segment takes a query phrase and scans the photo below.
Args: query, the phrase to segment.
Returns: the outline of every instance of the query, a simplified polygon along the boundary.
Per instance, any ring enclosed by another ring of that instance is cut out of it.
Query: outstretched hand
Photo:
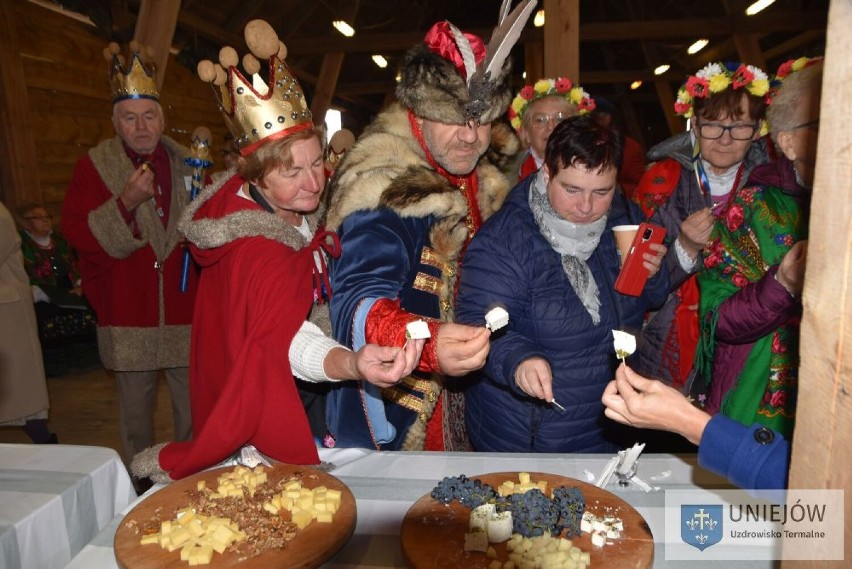
[[[648,428],[675,432],[683,436],[694,444],[698,444],[705,428],[710,419],[710,415],[694,406],[686,397],[676,390],[658,381],[645,378],[637,374],[623,363],[617,368],[615,379],[608,384],[602,397],[602,401],[606,407],[604,415],[618,422],[640,428]]]
[[[367,344],[355,353],[355,365],[359,379],[363,379],[379,387],[390,387],[413,371],[420,359],[425,342],[424,338],[419,340],[408,340],[403,348],[379,346],[374,344]]]
[[[484,364],[490,349],[490,338],[491,332],[486,328],[453,323],[442,323],[438,334],[436,351],[439,365],[442,372],[452,376],[461,376],[481,368]]]

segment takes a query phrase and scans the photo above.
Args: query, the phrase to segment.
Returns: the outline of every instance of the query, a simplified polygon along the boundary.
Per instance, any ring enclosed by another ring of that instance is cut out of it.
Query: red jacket
[[[190,327],[197,283],[197,271],[193,266],[187,293],[179,290],[183,248],[177,227],[181,213],[189,201],[183,177],[191,175],[191,169],[183,163],[185,149],[164,136],[162,140],[171,168],[171,200],[168,226],[164,228],[150,201],[141,205],[133,212],[130,224],[124,217],[117,198],[135,168],[125,153],[120,139],[116,137],[101,143],[78,160],[63,206],[61,230],[78,253],[83,290],[97,314],[100,354],[106,368],[121,371],[138,371],[188,366]]]

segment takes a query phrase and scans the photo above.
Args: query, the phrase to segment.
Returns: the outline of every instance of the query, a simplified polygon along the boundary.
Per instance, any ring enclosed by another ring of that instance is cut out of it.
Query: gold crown
[[[120,46],[114,42],[110,43],[104,50],[104,56],[110,65],[109,73],[113,103],[128,99],[148,99],[159,100],[159,95],[156,83],[156,77],[152,54],[149,50],[145,50],[134,40],[129,46],[130,50],[129,65],[124,67],[124,58],[120,53]]]
[[[234,136],[235,143],[244,157],[263,144],[312,127],[312,116],[301,88],[285,61],[286,49],[271,26],[265,20],[252,20],[245,26],[245,40],[252,54],[246,54],[242,60],[243,69],[252,77],[251,83],[236,67],[238,60],[237,52],[230,46],[220,49],[218,65],[206,59],[198,64],[198,74],[201,79],[212,84],[227,126]],[[259,75],[261,66],[259,60],[268,61],[269,80],[265,82]]]

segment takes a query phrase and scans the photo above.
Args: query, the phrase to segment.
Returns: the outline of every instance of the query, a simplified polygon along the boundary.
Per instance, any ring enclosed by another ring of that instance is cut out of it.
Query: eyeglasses
[[[788,131],[793,131],[804,128],[813,128],[818,129],[820,120],[818,117],[817,119],[804,123],[794,126],[788,129]]]
[[[739,124],[726,126],[716,123],[699,123],[697,125],[700,137],[709,140],[715,140],[721,138],[726,130],[733,140],[743,141],[751,139],[757,131],[758,124]]]
[[[30,220],[51,220],[52,216],[48,214],[49,215],[45,215],[25,216],[25,218],[23,219]]]
[[[572,115],[562,112],[557,112],[551,115],[543,113],[537,113],[532,116],[530,121],[533,128],[538,129],[544,129],[552,120],[555,126]]]

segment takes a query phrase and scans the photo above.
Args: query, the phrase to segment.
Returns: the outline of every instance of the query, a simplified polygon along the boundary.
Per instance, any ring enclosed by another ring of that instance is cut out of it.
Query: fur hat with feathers
[[[411,48],[405,56],[400,81],[396,90],[397,99],[419,117],[448,124],[465,124],[472,121],[482,124],[491,123],[505,112],[512,97],[510,78],[511,65],[510,52],[536,4],[536,0],[524,0],[510,13],[511,0],[503,0],[497,25],[487,46],[476,36],[464,33],[448,22],[439,22],[430,29],[423,43]]]

